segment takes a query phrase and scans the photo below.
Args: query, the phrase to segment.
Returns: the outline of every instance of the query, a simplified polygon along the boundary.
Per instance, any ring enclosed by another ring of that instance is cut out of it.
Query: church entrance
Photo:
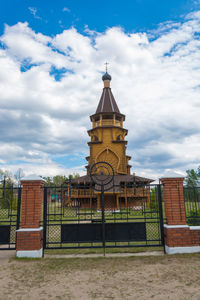
[[[117,207],[116,198],[115,194],[111,193],[105,193],[104,196],[104,209],[107,211],[112,211],[117,210]]]

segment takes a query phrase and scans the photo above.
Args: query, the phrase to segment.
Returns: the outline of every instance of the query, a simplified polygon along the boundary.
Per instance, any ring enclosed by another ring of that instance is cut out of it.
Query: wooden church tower
[[[114,170],[115,175],[123,175],[130,174],[130,170],[131,166],[127,162],[132,158],[126,155],[126,148],[127,142],[125,138],[129,130],[123,128],[123,123],[125,120],[125,115],[121,114],[113,95],[110,86],[111,76],[106,72],[102,77],[103,83],[104,81],[104,86],[100,100],[96,110],[95,114],[91,115],[90,119],[92,123],[92,129],[88,130],[88,133],[91,139],[91,140],[88,144],[90,148],[90,156],[86,157],[88,162],[87,171],[88,176],[90,168],[94,163],[98,162],[103,161],[107,162],[111,164]]]
[[[101,97],[96,110],[95,114],[91,115],[90,119],[92,123],[92,129],[88,130],[90,140],[88,143],[90,150],[90,155],[85,159],[88,161],[87,170],[87,175],[82,176],[74,179],[70,182],[68,200],[68,205],[74,206],[78,204],[81,208],[93,208],[98,210],[101,208],[100,199],[100,191],[95,191],[90,174],[90,170],[94,163],[101,162],[107,162],[113,167],[114,173],[114,187],[107,190],[104,194],[104,205],[107,210],[119,210],[125,207],[133,207],[139,205],[144,201],[149,198],[148,190],[145,190],[145,194],[143,188],[135,190],[135,186],[142,186],[147,185],[154,180],[130,174],[130,168],[129,161],[131,157],[126,155],[126,149],[127,141],[125,140],[128,130],[122,127],[125,120],[125,115],[121,114],[113,95],[110,87],[111,77],[106,71],[102,78],[104,85]]]

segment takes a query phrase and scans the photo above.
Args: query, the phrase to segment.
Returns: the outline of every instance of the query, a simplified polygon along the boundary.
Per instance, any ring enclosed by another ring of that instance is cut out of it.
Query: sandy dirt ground
[[[30,260],[31,259],[18,259],[10,258],[10,254],[4,254],[0,250],[0,300],[12,299],[29,300],[35,299],[39,300],[54,299],[86,300],[101,299],[137,299],[153,299],[160,300],[164,299],[177,300],[181,300],[200,299],[200,254],[187,255],[161,256],[145,256],[94,258],[50,258]]]

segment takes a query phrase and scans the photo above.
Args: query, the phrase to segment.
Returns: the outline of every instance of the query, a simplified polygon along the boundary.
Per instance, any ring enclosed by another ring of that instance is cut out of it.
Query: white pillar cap
[[[43,181],[45,180],[41,177],[35,174],[31,174],[31,175],[26,176],[22,178],[21,177],[21,181]]]
[[[179,173],[172,171],[168,171],[166,172],[165,172],[161,178],[161,179],[168,178],[185,178],[185,176]]]

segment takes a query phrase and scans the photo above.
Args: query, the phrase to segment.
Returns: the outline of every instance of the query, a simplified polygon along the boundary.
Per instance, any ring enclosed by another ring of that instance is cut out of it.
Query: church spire
[[[102,79],[104,83],[104,87],[98,106],[96,112],[96,114],[103,113],[115,113],[120,114],[119,108],[118,107],[111,90],[110,85],[111,77],[107,72],[107,66],[106,68],[106,72],[102,77]]]

